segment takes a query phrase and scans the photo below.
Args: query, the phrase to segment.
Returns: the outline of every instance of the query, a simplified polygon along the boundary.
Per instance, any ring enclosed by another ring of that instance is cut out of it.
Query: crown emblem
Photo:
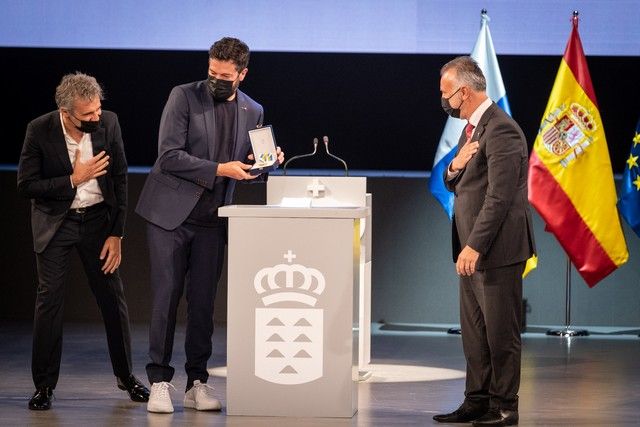
[[[591,114],[581,105],[574,102],[570,105],[570,109],[573,117],[574,122],[578,123],[582,128],[589,132],[595,131],[597,127],[596,122]]]
[[[288,261],[288,264],[278,264],[272,267],[267,267],[262,269],[257,272],[254,278],[254,287],[257,293],[261,295],[264,306],[268,306],[278,303],[288,301],[301,303],[310,306],[314,306],[317,302],[317,296],[321,295],[325,288],[325,280],[323,274],[317,269],[306,267],[300,264],[291,264],[296,255],[290,250],[282,256]]]

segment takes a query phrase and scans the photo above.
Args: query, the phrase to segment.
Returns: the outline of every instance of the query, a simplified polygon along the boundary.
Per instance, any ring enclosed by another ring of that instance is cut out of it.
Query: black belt
[[[103,202],[99,202],[99,203],[89,206],[77,208],[70,208],[69,213],[82,215],[92,211],[100,209],[105,207],[107,205]]]

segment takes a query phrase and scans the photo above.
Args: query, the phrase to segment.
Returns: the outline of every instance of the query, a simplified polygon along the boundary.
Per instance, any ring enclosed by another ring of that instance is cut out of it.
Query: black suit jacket
[[[462,248],[467,245],[481,253],[476,266],[479,270],[509,265],[524,261],[531,257],[535,251],[532,221],[528,200],[527,176],[528,172],[528,148],[522,131],[516,122],[493,102],[482,116],[472,136],[472,140],[479,142],[479,149],[459,174],[449,181],[445,172],[445,184],[449,190],[454,192],[454,216],[452,224],[453,259],[455,263]],[[467,141],[463,131],[459,144],[459,149]]]
[[[18,167],[17,180],[19,194],[32,200],[31,219],[34,247],[36,253],[42,252],[58,229],[71,205],[77,190],[71,186],[70,176],[73,172],[66,145],[59,111],[55,110],[35,119],[28,124]],[[104,150],[110,157],[106,174],[97,178],[105,203],[109,206],[109,216],[108,235],[123,237],[127,203],[127,166],[120,127],[116,114],[103,109],[100,129],[91,135],[94,155]]]

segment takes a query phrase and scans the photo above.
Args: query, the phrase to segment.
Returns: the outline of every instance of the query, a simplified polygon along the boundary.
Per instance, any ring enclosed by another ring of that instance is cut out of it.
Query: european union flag
[[[618,207],[622,216],[638,236],[640,236],[640,142],[640,121],[639,119],[634,135],[629,157],[626,162],[622,183],[621,197],[618,202]]]

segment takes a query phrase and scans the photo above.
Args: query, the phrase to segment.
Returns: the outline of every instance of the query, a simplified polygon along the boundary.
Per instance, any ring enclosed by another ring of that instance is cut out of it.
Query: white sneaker
[[[222,405],[219,400],[215,398],[213,394],[214,388],[205,383],[201,383],[199,380],[195,380],[192,388],[185,393],[184,404],[184,408],[191,408],[202,411],[207,410],[221,410]]]
[[[157,413],[173,413],[174,409],[170,397],[169,388],[176,389],[170,382],[159,382],[157,383],[152,383],[149,398],[147,405],[147,411]]]

